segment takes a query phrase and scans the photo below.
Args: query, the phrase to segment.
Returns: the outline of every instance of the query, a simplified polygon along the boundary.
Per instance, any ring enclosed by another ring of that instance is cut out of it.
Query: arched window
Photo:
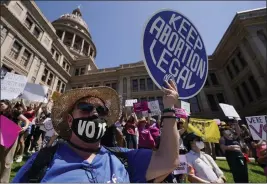
[[[267,46],[267,38],[263,30],[258,30],[257,33],[257,35],[261,41],[264,45],[266,48]]]

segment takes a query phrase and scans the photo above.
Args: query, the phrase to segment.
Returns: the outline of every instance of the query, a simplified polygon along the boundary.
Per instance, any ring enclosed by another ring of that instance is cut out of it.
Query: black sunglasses
[[[105,116],[107,115],[109,110],[108,109],[107,107],[99,105],[100,106],[96,106],[92,104],[83,102],[81,102],[77,104],[77,108],[83,111],[90,112],[92,112],[95,108],[97,112],[100,116]]]

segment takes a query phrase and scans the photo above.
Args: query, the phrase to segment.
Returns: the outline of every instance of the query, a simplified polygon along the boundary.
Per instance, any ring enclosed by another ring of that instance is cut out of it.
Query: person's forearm
[[[23,110],[23,111],[27,111],[27,108],[25,104],[23,99],[21,99],[21,103]]]
[[[235,125],[234,123],[236,133],[239,137],[241,133],[241,130],[239,126],[238,121],[236,118],[234,121]]]
[[[179,133],[177,133],[176,123],[176,119],[172,118],[167,118],[163,120],[163,125],[160,144],[159,149],[155,152],[153,153],[149,167],[146,176],[148,181],[152,179],[156,178],[171,172],[178,166],[179,156],[179,140]],[[174,113],[169,112],[171,113],[166,113],[162,116],[175,116]]]

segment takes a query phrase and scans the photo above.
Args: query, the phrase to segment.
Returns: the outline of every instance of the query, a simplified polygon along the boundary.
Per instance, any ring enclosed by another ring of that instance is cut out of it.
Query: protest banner
[[[245,118],[251,133],[253,138],[253,140],[267,140],[267,115],[263,115],[261,116],[257,116],[247,117]]]
[[[134,112],[138,112],[147,111],[148,109],[148,102],[144,101],[143,102],[135,103],[133,104],[134,110]]]
[[[188,172],[188,168],[187,170],[188,166],[186,156],[187,155],[179,155],[179,164],[178,166],[173,172],[174,175],[183,174],[187,174]]]
[[[190,108],[190,103],[183,101],[181,101],[181,108],[184,109],[188,117],[189,116],[190,116],[191,113]]]
[[[193,97],[199,93],[205,84],[208,72],[208,56],[202,39],[196,28],[190,20],[179,12],[171,10],[162,10],[155,13],[147,22],[143,33],[142,44],[142,49],[144,57],[144,64],[149,75],[158,88],[164,87],[164,80],[173,79],[178,87],[180,99],[188,99]]]
[[[205,142],[219,143],[220,135],[219,129],[217,124],[215,120],[204,119],[190,118],[190,120],[188,126],[188,132],[193,132],[197,135],[203,138]]]
[[[237,120],[241,120],[239,115],[233,106],[228,104],[220,103],[219,104],[219,105],[223,111],[225,115],[226,116],[230,119],[237,118]]]
[[[47,99],[48,88],[49,87],[38,84],[31,83],[27,83],[25,88],[20,98],[37,102],[45,102]]]
[[[152,113],[153,110],[153,112],[156,111],[160,111],[160,108],[158,100],[153,100],[155,101],[149,101],[148,103],[148,107]]]
[[[21,130],[21,129],[17,124],[10,120],[6,117],[2,115],[0,117],[0,145],[4,146],[6,148],[10,148],[11,144],[12,146],[14,142],[15,142],[18,137],[19,133]]]
[[[7,72],[4,78],[4,79],[1,80],[1,99],[6,99],[11,100],[17,98],[20,94],[24,93],[23,92],[27,82],[27,78],[25,76],[19,75],[13,73]]]
[[[125,107],[133,107],[133,104],[136,103],[137,103],[137,99],[129,99],[125,101]]]
[[[148,109],[147,110],[142,111],[143,118],[144,117],[148,117],[148,110],[149,108],[150,112],[150,116],[156,116],[161,115],[161,112],[158,100],[153,100],[155,101],[151,101],[147,102],[148,105]]]
[[[45,133],[46,131],[46,136],[53,136],[54,132],[53,123],[52,125],[52,121],[49,117],[49,119],[47,119],[44,121],[42,126],[40,126],[40,130],[44,131]]]

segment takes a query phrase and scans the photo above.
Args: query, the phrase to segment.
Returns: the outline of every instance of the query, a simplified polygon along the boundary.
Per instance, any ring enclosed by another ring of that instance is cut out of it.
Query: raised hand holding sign
[[[208,59],[203,41],[195,26],[182,14],[172,10],[162,10],[153,15],[146,24],[142,42],[144,57],[144,61],[147,71],[154,82],[160,89],[164,84],[163,80],[173,79],[179,90],[180,99],[188,99],[198,94],[205,84],[208,72]]]

